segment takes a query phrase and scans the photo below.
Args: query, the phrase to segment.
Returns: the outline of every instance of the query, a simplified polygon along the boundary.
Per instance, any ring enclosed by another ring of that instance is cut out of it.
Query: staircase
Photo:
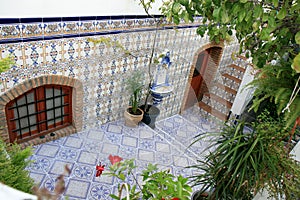
[[[243,76],[246,70],[243,66],[246,66],[245,58],[239,56],[235,62],[229,65],[223,69],[219,71],[220,75],[215,79],[211,85],[209,92],[203,94],[203,99],[197,104],[201,109],[201,111],[218,119],[222,121],[228,120],[230,112],[232,106],[238,90],[242,81]]]

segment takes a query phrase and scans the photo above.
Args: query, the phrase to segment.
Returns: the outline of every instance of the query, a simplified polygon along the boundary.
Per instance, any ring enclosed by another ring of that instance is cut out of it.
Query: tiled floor
[[[89,199],[95,199],[110,200],[109,194],[113,193],[117,195],[117,187],[120,182],[116,179],[108,176],[95,177],[95,166],[100,162],[108,167],[111,164],[108,158],[109,154],[121,156],[124,160],[134,158],[137,166],[135,173],[137,174],[144,169],[148,163],[153,163],[158,165],[162,169],[170,169],[173,174],[178,175],[189,176],[195,173],[190,168],[185,167],[195,164],[197,159],[201,159],[204,154],[203,150],[207,147],[210,139],[199,142],[190,147],[193,137],[200,133],[216,131],[221,125],[206,116],[201,115],[197,109],[192,108],[180,115],[176,115],[166,119],[157,122],[155,131],[142,123],[136,128],[130,128],[125,126],[122,120],[105,124],[100,127],[82,132],[54,141],[40,145],[34,147],[34,155],[30,158],[33,162],[28,168],[31,176],[40,187],[45,187],[51,191],[54,191],[54,186],[57,176],[62,173],[66,164],[71,168],[71,174],[65,177],[66,189],[61,199],[67,196],[70,200]],[[300,150],[300,144],[299,142],[292,152],[299,160]],[[128,177],[128,181],[134,181],[132,177]],[[266,199],[263,197],[256,197],[256,199]]]
[[[71,168],[71,175],[65,177],[66,185],[66,189],[64,195],[69,197],[69,199],[110,199],[109,193],[117,193],[117,186],[119,182],[114,178],[106,176],[95,177],[95,166],[100,162],[108,167],[110,164],[108,158],[110,154],[119,156],[125,159],[129,159],[134,158],[137,166],[136,173],[143,170],[148,163],[155,163],[162,169],[170,169],[173,174],[187,176],[194,174],[192,170],[185,167],[195,163],[201,152],[208,144],[204,141],[195,144],[192,148],[188,148],[194,136],[205,131],[209,131],[215,128],[211,123],[193,115],[196,113],[189,112],[184,114],[185,117],[176,115],[158,122],[154,131],[143,123],[136,128],[130,128],[125,126],[122,120],[109,123],[98,128],[85,131],[54,141],[34,147],[34,154],[30,159],[34,161],[28,168],[32,177],[40,187],[45,187],[53,192],[55,181],[57,176],[62,173],[66,164]],[[195,124],[189,121],[197,122]]]

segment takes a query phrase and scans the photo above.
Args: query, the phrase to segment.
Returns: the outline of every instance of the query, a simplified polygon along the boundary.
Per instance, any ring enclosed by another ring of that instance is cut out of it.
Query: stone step
[[[239,84],[241,83],[241,79],[235,77],[227,73],[225,73],[221,75],[226,78],[234,81]]]
[[[240,71],[244,73],[246,70],[246,69],[237,65],[233,64],[232,64],[228,66],[236,70]]]
[[[215,109],[201,101],[198,104],[200,108],[201,108],[205,111],[209,113],[214,116],[223,121],[226,121],[228,117],[227,115]]]
[[[225,85],[220,83],[218,83],[214,84],[214,85],[221,89],[225,90],[225,91],[234,95],[238,94],[237,93],[237,91]]]
[[[228,108],[230,109],[232,106],[233,105],[232,102],[228,101],[229,100],[224,99],[221,97],[215,94],[211,93],[205,93],[204,95],[210,98],[211,99],[212,99],[224,105]]]

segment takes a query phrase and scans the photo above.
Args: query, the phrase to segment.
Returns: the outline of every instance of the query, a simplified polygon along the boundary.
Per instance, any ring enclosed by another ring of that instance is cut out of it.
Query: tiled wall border
[[[117,34],[122,32],[151,31],[155,29],[157,20],[162,20],[162,24],[163,29],[184,28],[196,27],[199,26],[201,17],[194,17],[194,24],[186,23],[183,21],[178,25],[167,22],[162,16],[156,15],[155,18],[149,18],[149,16],[133,16],[130,15],[126,16],[103,16],[81,17],[70,17],[38,18],[0,18],[0,44],[44,40],[80,37],[113,34]]]
[[[45,138],[36,138],[29,141],[21,144],[23,148],[24,147],[30,145],[34,145],[57,139],[64,136],[69,135],[76,132],[81,131],[82,128],[83,118],[82,112],[83,108],[83,98],[82,100],[83,92],[83,86],[80,80],[70,77],[59,75],[49,75],[45,76],[40,76],[23,82],[14,87],[0,96],[0,136],[5,142],[9,142],[8,126],[7,125],[5,111],[5,107],[10,101],[32,89],[44,85],[50,84],[54,84],[72,87],[73,88],[72,95],[72,104],[73,102],[72,109],[72,125],[54,132],[55,133],[54,137],[49,135],[51,134],[45,135]]]

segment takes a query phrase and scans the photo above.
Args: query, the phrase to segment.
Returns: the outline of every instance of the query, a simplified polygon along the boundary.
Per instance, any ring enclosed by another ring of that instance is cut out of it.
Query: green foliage
[[[123,185],[125,184],[128,186],[129,194],[131,200],[138,199],[145,199],[150,200],[163,199],[167,200],[171,199],[175,197],[185,200],[189,199],[191,191],[191,187],[187,183],[188,179],[181,176],[177,177],[171,174],[169,170],[159,171],[156,165],[148,164],[147,169],[143,170],[141,175],[143,183],[141,184],[138,183],[136,178],[133,174],[133,171],[136,167],[133,159],[129,159],[131,160],[126,160],[116,163],[109,168],[109,172],[103,174],[105,175],[114,176],[121,180],[123,184],[119,186],[119,190],[123,189]],[[129,184],[126,182],[129,176],[135,180],[136,184],[137,185]],[[113,194],[110,196],[115,199],[127,199]]]
[[[259,73],[257,74],[257,78],[249,85],[256,88],[254,95],[255,96],[254,103],[251,109],[258,110],[260,103],[269,98],[274,101],[277,106],[277,111],[279,115],[283,114],[286,120],[286,127],[292,126],[296,119],[299,115],[300,111],[300,96],[296,94],[294,101],[290,104],[289,111],[282,113],[283,110],[289,102],[297,79],[299,76],[299,74],[295,73],[289,65],[289,62],[283,60],[275,65],[265,65],[265,67],[261,69]]]
[[[21,150],[19,145],[15,144],[12,145],[8,147],[1,139],[0,142],[0,182],[1,182],[9,186],[27,193],[32,193],[32,188],[34,184],[33,180],[29,177],[29,173],[25,168],[29,163],[31,161],[27,160],[32,153],[31,148],[27,147],[26,149],[22,150]]]
[[[138,109],[139,103],[141,96],[141,92],[143,88],[143,82],[144,76],[142,72],[138,71],[134,71],[131,75],[126,81],[127,89],[131,95],[130,101],[130,105],[132,108],[132,112],[133,114],[137,114],[138,113]]]
[[[293,62],[292,67],[297,73],[300,73],[300,53],[298,53],[298,55],[294,58]]]
[[[190,194],[191,190],[190,186],[187,183],[188,179],[183,177],[180,175],[177,177],[173,176],[175,175],[170,174],[169,170],[161,171],[156,171],[158,170],[155,165],[149,164],[148,169],[144,170],[142,174],[144,183],[142,190],[143,195],[143,199],[171,199],[175,197],[176,197],[183,200],[185,199],[189,199]]]
[[[206,32],[213,41],[219,42],[226,39],[235,29],[237,38],[239,39],[242,49],[250,50],[253,58],[254,64],[261,68],[267,62],[272,60],[276,57],[282,57],[286,52],[291,53],[292,60],[295,56],[294,54],[295,46],[295,36],[300,30],[300,5],[299,1],[294,1],[290,0],[284,1],[271,1],[267,0],[261,1],[252,1],[244,0],[236,1],[226,0],[222,1],[216,0],[194,0],[190,1],[182,0],[174,0],[170,1],[165,1],[160,11],[166,16],[169,21],[172,21],[178,24],[182,18],[187,21],[193,21],[193,17],[197,15],[202,16],[203,25],[198,28],[198,33],[203,36]]]
[[[294,73],[300,73],[300,0],[288,0],[284,1],[274,0],[253,1],[245,0],[234,1],[230,0],[193,0],[189,1],[185,0],[166,0],[161,8],[161,12],[166,16],[167,20],[172,21],[177,24],[183,19],[189,21],[193,21],[193,17],[198,15],[202,17],[203,25],[198,26],[197,33],[200,35],[208,34],[211,40],[218,43],[225,40],[234,33],[239,41],[240,45],[240,53],[246,51],[251,53],[246,54],[247,57],[252,57],[252,61],[255,66],[259,68],[264,68],[269,63],[276,60],[281,62],[284,61],[292,69],[287,80],[280,77],[277,81],[275,76],[273,80],[277,82],[287,82],[293,78],[292,82],[295,83],[298,77]],[[294,87],[289,87],[282,91],[279,99],[272,90],[274,87],[271,82],[269,85],[264,84],[265,88],[257,88],[264,90],[266,96],[278,99],[279,107],[288,105],[286,99],[288,94],[292,94]],[[298,112],[293,112],[299,116],[299,106],[299,93],[295,93],[297,97],[290,109],[298,108]],[[295,116],[288,121],[288,126],[295,122]],[[291,118],[291,112],[286,115]],[[274,68],[275,71],[282,70]],[[294,89],[298,89],[296,85]]]
[[[197,165],[190,166],[204,173],[192,177],[192,182],[196,185],[202,185],[202,191],[210,190],[210,199],[244,199],[253,199],[254,195],[266,188],[270,195],[276,199],[280,199],[284,196],[288,199],[296,199],[300,198],[300,164],[289,155],[285,149],[283,139],[289,136],[289,132],[284,129],[284,123],[270,118],[267,113],[259,116],[258,123],[251,124],[253,130],[245,131],[246,124],[242,122],[235,126],[225,126],[221,133],[213,134],[215,138],[213,143],[209,148],[215,149],[206,156],[204,160],[199,160]],[[204,135],[199,135],[197,139],[202,139]]]
[[[15,64],[14,60],[13,60],[12,56],[8,56],[8,57],[1,59],[0,60],[0,73],[1,73],[8,70],[13,64]]]

